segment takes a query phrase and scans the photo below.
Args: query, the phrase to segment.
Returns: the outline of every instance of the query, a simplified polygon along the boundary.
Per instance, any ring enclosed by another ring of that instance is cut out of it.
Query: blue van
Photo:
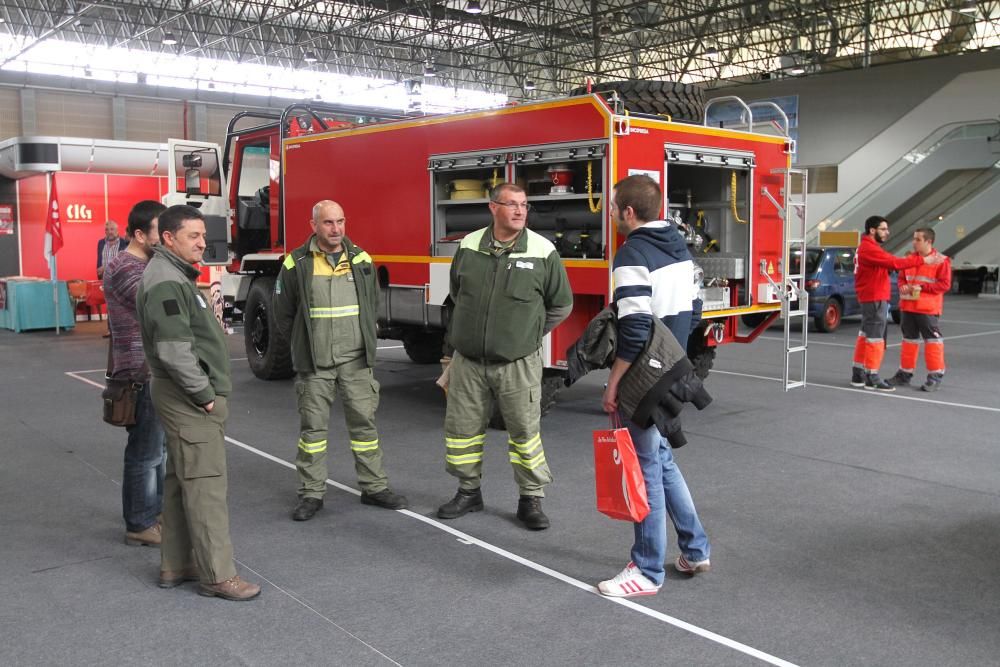
[[[857,297],[854,279],[854,264],[856,247],[810,246],[805,249],[805,287],[809,295],[809,312],[819,332],[834,332],[840,325],[844,317],[860,315],[860,307]],[[898,290],[895,274],[890,274],[891,287],[890,312],[893,322],[898,324],[900,320]],[[791,257],[791,274],[799,273],[800,252]]]

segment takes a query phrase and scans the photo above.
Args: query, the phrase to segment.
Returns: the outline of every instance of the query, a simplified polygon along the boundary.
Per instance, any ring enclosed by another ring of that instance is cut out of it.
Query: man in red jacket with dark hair
[[[878,373],[884,356],[888,308],[890,293],[889,271],[906,269],[927,264],[938,264],[942,261],[939,255],[896,257],[880,247],[889,237],[889,227],[887,219],[881,216],[871,216],[865,222],[865,233],[855,255],[855,280],[857,296],[861,307],[862,323],[855,349],[851,383],[855,387],[888,392],[895,391],[895,387],[879,377]]]

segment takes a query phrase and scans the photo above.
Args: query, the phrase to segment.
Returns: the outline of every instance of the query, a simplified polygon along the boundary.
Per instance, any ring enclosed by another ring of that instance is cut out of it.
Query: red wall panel
[[[58,279],[96,280],[97,244],[104,235],[104,225],[109,218],[119,223],[119,234],[125,236],[128,213],[133,205],[143,199],[160,200],[166,188],[166,179],[156,177],[56,172],[53,176],[55,181],[62,223],[64,245],[56,255]],[[48,207],[47,175],[37,175],[18,181],[22,258],[22,271],[25,275],[49,278],[49,271],[43,255],[46,212]]]

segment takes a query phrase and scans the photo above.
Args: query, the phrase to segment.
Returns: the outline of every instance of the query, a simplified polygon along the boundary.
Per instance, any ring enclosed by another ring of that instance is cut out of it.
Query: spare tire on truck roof
[[[658,115],[669,115],[672,120],[679,120],[702,123],[705,100],[703,89],[696,85],[665,81],[624,80],[604,82],[592,85],[592,92],[602,94],[615,91],[623,101],[626,109],[631,113]],[[570,90],[570,96],[575,96],[587,94],[586,86]]]

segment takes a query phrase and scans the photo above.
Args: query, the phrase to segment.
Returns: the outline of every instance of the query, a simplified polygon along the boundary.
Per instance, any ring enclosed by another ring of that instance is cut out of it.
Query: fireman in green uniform
[[[293,365],[298,375],[296,385],[300,427],[296,465],[300,478],[299,499],[291,517],[297,521],[310,520],[323,505],[327,475],[327,443],[331,403],[340,395],[363,503],[390,509],[407,508],[407,499],[389,490],[374,416],[379,403],[379,385],[373,374],[376,352],[376,323],[378,304],[378,291],[371,257],[345,237],[345,216],[341,205],[325,199],[313,207],[311,225],[314,233],[305,244],[286,255],[275,287],[274,302],[275,320],[282,338],[290,342]]]
[[[448,398],[445,424],[446,470],[459,479],[459,489],[453,499],[439,508],[437,517],[450,520],[484,507],[480,486],[485,432],[494,399],[508,428],[508,454],[519,490],[517,517],[529,530],[547,529],[550,522],[540,507],[545,485],[553,480],[543,450],[539,429],[542,371],[541,339],[571,313],[573,298],[565,269],[552,242],[525,227],[529,206],[524,189],[506,182],[495,187],[489,205],[494,224],[464,237],[451,265],[450,296],[455,305],[449,323],[448,339],[455,352],[449,368]]]

